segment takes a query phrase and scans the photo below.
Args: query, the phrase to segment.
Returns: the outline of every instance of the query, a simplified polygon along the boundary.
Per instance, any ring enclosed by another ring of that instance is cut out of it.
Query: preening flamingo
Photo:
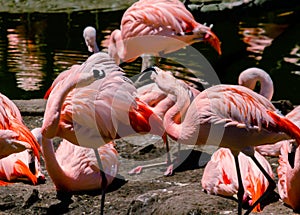
[[[288,205],[296,211],[300,212],[300,203],[299,199],[300,193],[300,155],[299,146],[296,150],[295,155],[295,164],[293,169],[290,164],[288,155],[291,150],[290,145],[294,143],[287,141],[281,141],[282,145],[280,152],[279,159],[279,165],[277,169],[278,177],[278,191],[280,196],[284,203]],[[298,106],[286,116],[288,118],[300,127],[300,106]]]
[[[164,126],[168,135],[180,143],[201,145],[206,144],[215,145],[222,147],[229,148],[233,154],[236,166],[239,187],[238,192],[238,213],[241,214],[242,210],[242,203],[244,192],[241,176],[238,155],[241,152],[250,157],[262,172],[269,182],[268,188],[258,200],[248,209],[247,214],[251,212],[254,207],[268,197],[270,193],[276,186],[274,181],[254,156],[254,146],[277,142],[282,140],[295,138],[298,146],[300,142],[300,129],[286,118],[278,115],[275,108],[269,100],[262,96],[243,86],[231,85],[215,85],[201,92],[191,103],[186,90],[178,84],[176,79],[168,73],[156,68],[157,74],[152,77],[161,89],[176,96],[177,98],[175,105],[170,108],[165,115],[164,120]],[[176,120],[179,116],[183,116],[180,122]]]
[[[261,85],[260,86],[259,94],[271,101],[274,91],[274,87],[273,82],[269,74],[263,70],[259,68],[253,67],[247,69],[240,73],[238,80],[239,85],[241,85],[253,90],[255,89],[257,82]],[[265,156],[279,156],[281,145],[280,141],[279,143],[256,146],[255,145],[255,150]]]
[[[136,90],[131,81],[125,77],[121,68],[117,66],[112,58],[106,53],[99,52],[92,55],[79,67],[67,77],[63,80],[59,82],[53,87],[48,99],[44,116],[44,120],[41,132],[44,138],[50,139],[56,136],[63,138],[74,144],[95,149],[115,139],[132,134],[141,133],[150,133],[162,136],[166,141],[166,135],[163,128],[162,121],[149,107],[135,96]],[[101,171],[102,170],[99,155],[97,159]],[[104,199],[104,191],[102,194],[102,207]],[[102,184],[102,189],[107,186]],[[102,182],[106,179],[103,177]]]
[[[120,28],[113,31],[110,36],[110,40],[108,50],[109,54],[115,59],[117,64],[121,62],[129,62],[134,60],[143,54],[150,54],[156,56],[173,52],[191,44],[202,41],[210,43],[217,51],[220,55],[221,52],[219,39],[217,37],[211,30],[211,28],[196,22],[192,14],[186,9],[184,4],[178,0],[139,0],[126,10],[122,17]]]
[[[273,82],[269,74],[263,70],[259,68],[253,67],[247,69],[240,73],[238,80],[238,84],[246,87],[250,89],[254,90],[257,83],[257,81],[260,85],[260,89],[259,94],[263,96],[269,100],[271,100],[274,92],[274,89]]]
[[[202,186],[207,193],[211,194],[227,196],[234,196],[238,191],[238,183],[236,170],[234,167],[234,158],[229,149],[222,148],[213,154],[210,160],[205,167],[202,179]],[[269,183],[250,158],[241,153],[238,156],[241,166],[241,175],[244,186],[245,192],[243,200],[243,204],[252,205],[265,191]],[[261,69],[254,67],[247,69],[240,73],[238,81],[239,84],[248,88],[254,90],[258,81],[260,85],[259,93],[270,101],[273,95],[274,89],[272,80],[268,73]],[[268,145],[256,146],[255,150],[264,155],[272,155],[279,154],[281,144],[277,143]],[[270,165],[266,159],[255,151],[255,156],[269,175],[273,178],[273,173]],[[252,210],[257,212],[261,211],[260,203]]]
[[[46,168],[55,185],[57,190],[68,191],[83,191],[100,189],[102,184],[102,179],[101,175],[94,152],[91,148],[77,146],[63,139],[54,153],[52,141],[53,140],[42,137],[40,128],[35,128],[32,132],[42,146]],[[113,145],[113,143],[107,143],[97,149],[101,159],[107,182],[107,185],[111,184],[117,173],[119,165],[118,154]]]
[[[234,157],[229,149],[225,148],[221,148],[214,152],[209,162],[206,164],[201,181],[202,186],[205,191],[209,194],[219,195],[232,197],[236,195],[239,187],[238,182],[236,169],[234,163]],[[245,192],[243,198],[243,205],[251,206],[266,190],[269,183],[262,173],[252,160],[247,156],[242,153],[241,152],[238,156],[240,165],[241,175]],[[269,163],[262,155],[255,151],[254,155],[259,162],[269,175],[274,178],[273,174],[272,169]],[[252,210],[255,212],[260,212],[262,209],[260,204],[256,204],[258,205]]]
[[[137,97],[142,101],[149,105],[153,112],[157,115],[163,119],[164,115],[170,107],[171,108],[175,103],[176,101],[176,96],[168,94],[160,89],[155,82],[154,83],[146,84],[138,88],[137,89]],[[139,166],[131,170],[128,174],[140,174],[144,167],[151,168],[149,167],[154,167],[158,165],[168,165],[167,169],[164,174],[164,175],[168,176],[173,174],[173,168],[174,166],[171,161],[170,155],[168,153],[167,163],[152,164],[148,164],[145,166]],[[194,98],[200,93],[200,91],[190,86],[182,80],[178,80],[181,85],[188,90],[190,99],[192,100]],[[150,67],[143,71],[143,73],[148,72],[155,72],[155,68]],[[168,140],[166,143],[167,153],[169,150]],[[180,144],[178,147],[178,158],[179,157],[180,148]]]
[[[10,155],[11,154],[21,152],[27,149],[32,150],[34,155],[39,159],[39,153],[40,147],[33,136],[30,131],[23,123],[22,117],[19,110],[15,104],[8,98],[4,95],[0,93],[0,159]]]
[[[41,171],[41,168],[40,163],[36,156],[33,155],[31,150],[24,150],[24,151],[16,153],[14,153],[4,158],[0,159],[0,185],[6,185],[11,183],[9,182],[20,181],[29,182],[34,185],[39,184],[37,183],[42,183],[45,181],[45,177]]]

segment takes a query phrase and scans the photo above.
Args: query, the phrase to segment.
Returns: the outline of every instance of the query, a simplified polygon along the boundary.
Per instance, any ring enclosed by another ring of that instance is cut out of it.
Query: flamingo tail
[[[32,183],[32,184],[36,185],[38,181],[36,176],[30,171],[29,167],[25,165],[22,161],[19,160],[15,163],[14,168],[14,174],[19,177],[23,177],[26,176]]]

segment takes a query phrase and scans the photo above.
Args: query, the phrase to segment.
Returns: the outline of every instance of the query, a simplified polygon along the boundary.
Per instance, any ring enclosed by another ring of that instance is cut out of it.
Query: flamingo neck
[[[69,178],[65,173],[59,164],[56,158],[52,142],[50,139],[43,137],[42,140],[42,147],[44,156],[45,164],[47,171],[53,182],[58,190],[67,190],[67,185],[71,183]]]
[[[266,78],[261,78],[257,81],[259,81],[261,85],[259,94],[260,94],[269,100],[271,100],[273,96],[274,90],[273,83],[269,76],[264,77]]]
[[[183,133],[182,131],[184,128],[184,120],[185,119],[181,120],[184,116],[190,104],[190,99],[188,91],[182,87],[180,84],[179,86],[170,91],[170,93],[175,95],[176,97],[176,102],[166,113],[164,117],[164,126],[168,135],[177,140],[180,139]]]
[[[59,130],[59,125],[62,106],[65,99],[70,91],[77,87],[83,87],[89,85],[100,77],[100,72],[97,70],[93,70],[93,74],[88,73],[78,72],[77,70],[81,69],[80,66],[79,68],[63,80],[56,84],[52,90],[50,95],[46,106],[46,110],[44,116],[44,120],[42,128],[42,135],[50,139],[56,136]]]
[[[257,68],[249,68],[241,73],[239,77],[239,84],[248,88],[252,90],[254,90],[255,87],[257,82],[261,83],[260,84],[260,90],[259,94],[260,94],[269,100],[271,100],[274,92],[274,89],[273,82],[269,74],[262,70]]]
[[[59,128],[59,124],[61,111],[63,103],[69,92],[75,87],[71,83],[67,82],[68,83],[64,83],[64,87],[59,87],[59,84],[55,86],[51,93],[53,95],[49,97],[46,107],[46,110],[44,114],[44,120],[42,128],[42,135],[48,138],[52,138],[56,136],[58,132]]]

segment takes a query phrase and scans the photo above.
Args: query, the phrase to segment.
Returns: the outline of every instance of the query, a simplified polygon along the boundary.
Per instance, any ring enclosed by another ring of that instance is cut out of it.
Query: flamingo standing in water
[[[0,93],[0,153],[0,159],[10,155],[11,154],[21,152],[27,149],[32,150],[34,155],[39,159],[39,152],[40,148],[38,144],[28,128],[23,124],[23,120],[19,110],[15,104],[8,98],[4,95]]]
[[[279,165],[277,169],[278,177],[278,191],[280,196],[284,203],[288,205],[296,211],[300,212],[300,203],[299,199],[300,191],[300,155],[299,146],[296,150],[295,155],[295,163],[294,168],[290,165],[289,161],[289,157],[288,155],[291,150],[290,146],[292,142],[286,141],[281,141],[282,145],[280,152],[279,159]],[[288,114],[285,116],[288,118],[300,127],[300,106],[298,106]]]
[[[188,11],[183,3],[178,0],[139,0],[126,10],[122,17],[120,28],[115,30],[111,33],[108,49],[109,54],[114,58],[117,64],[121,62],[131,62],[141,55],[146,54],[157,56],[173,52],[194,43],[203,41],[210,43],[221,55],[220,42],[216,35],[211,30],[211,28],[196,22],[192,14]]]
[[[215,85],[201,92],[191,103],[186,90],[178,84],[176,78],[160,69],[156,68],[157,74],[152,77],[161,89],[176,96],[177,98],[175,105],[170,108],[165,115],[164,120],[164,126],[168,135],[180,143],[201,145],[205,144],[216,145],[222,147],[229,148],[233,154],[236,166],[238,182],[238,213],[242,214],[242,204],[244,193],[238,156],[240,151],[251,158],[269,182],[268,188],[256,202],[255,201],[245,214],[249,214],[257,204],[262,202],[269,196],[270,192],[274,190],[276,186],[275,182],[262,166],[254,155],[254,146],[277,142],[286,139],[296,139],[297,145],[300,143],[300,129],[288,119],[277,114],[275,108],[269,100],[262,96],[243,86],[231,85]],[[175,119],[179,116],[184,116],[179,123]]]
[[[55,185],[57,190],[68,191],[82,191],[93,190],[101,188],[102,182],[102,178],[94,152],[91,148],[77,146],[64,139],[62,140],[55,153],[54,151],[52,141],[51,139],[43,138],[41,134],[41,128],[36,128],[32,130],[32,132],[42,146],[46,167],[49,174]],[[107,143],[97,149],[103,165],[103,169],[106,174],[107,187],[110,183],[111,184],[117,173],[119,164],[118,158],[118,154],[113,145],[113,143]]]
[[[97,148],[115,139],[137,133],[150,133],[162,136],[164,141],[166,141],[166,134],[162,125],[162,121],[149,107],[135,96],[136,90],[131,81],[125,77],[120,67],[118,67],[110,56],[104,53],[100,52],[92,55],[79,67],[65,79],[57,83],[52,89],[47,102],[42,128],[41,132],[44,138],[50,139],[56,136],[63,138],[74,144],[87,147],[94,149],[100,170],[103,170],[99,155],[96,151]],[[103,213],[104,200],[106,184],[104,171],[102,171],[102,190],[101,213]]]

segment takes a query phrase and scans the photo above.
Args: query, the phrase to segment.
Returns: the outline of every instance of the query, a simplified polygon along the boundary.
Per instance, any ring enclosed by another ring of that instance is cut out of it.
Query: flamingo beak
[[[220,41],[216,35],[210,30],[207,30],[205,35],[204,36],[204,41],[208,42],[217,52],[220,56],[222,54],[221,49],[221,45]]]
[[[288,154],[288,161],[292,169],[294,168],[295,161],[295,157],[297,146],[296,144],[292,143],[291,148],[291,150]]]

